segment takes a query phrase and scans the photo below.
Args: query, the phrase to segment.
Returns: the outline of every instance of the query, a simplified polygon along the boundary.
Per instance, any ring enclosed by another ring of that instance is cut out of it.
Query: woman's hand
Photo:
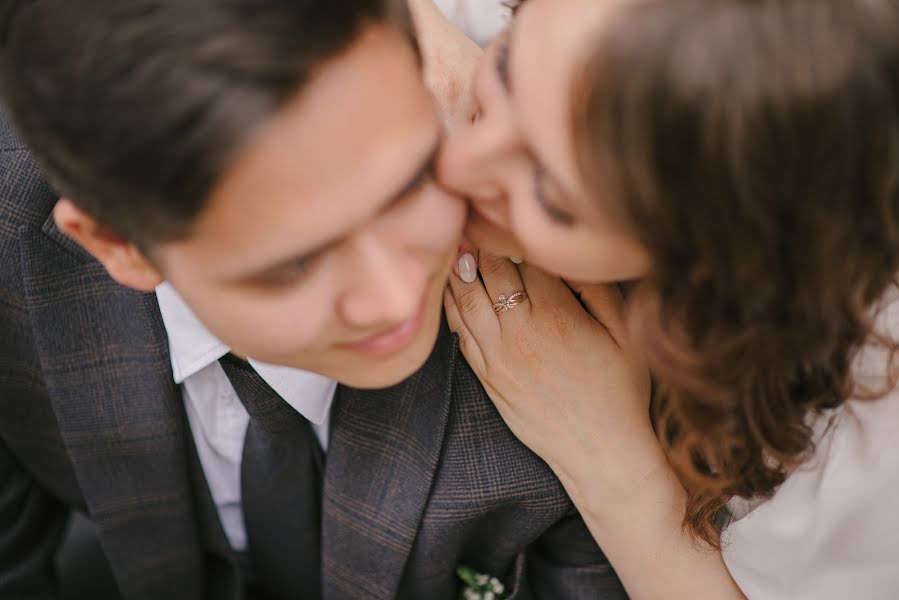
[[[477,108],[471,89],[471,84],[477,64],[483,53],[479,47],[446,18],[432,0],[407,0],[414,20],[424,65],[424,79],[438,106],[445,124],[451,129],[461,124],[471,123],[476,116]]]
[[[640,440],[656,445],[648,414],[649,375],[640,357],[627,339],[623,300],[616,285],[579,285],[566,283],[526,264],[516,265],[509,260],[481,252],[478,263],[481,279],[468,284],[454,274],[444,297],[450,327],[460,335],[461,350],[514,434],[550,465],[570,491],[585,479],[596,476],[597,462],[616,462],[615,453],[629,449]],[[493,307],[501,294],[508,298],[522,290],[528,295],[522,303],[497,315]],[[463,263],[466,279],[471,279],[471,259]]]
[[[444,297],[450,327],[460,335],[461,349],[513,433],[547,462],[558,476],[632,598],[648,600],[692,598],[745,599],[726,569],[720,552],[697,545],[682,528],[686,496],[653,433],[648,415],[649,373],[626,335],[623,301],[615,285],[569,285],[525,264],[517,266],[510,261],[481,252],[479,262],[480,279],[467,283],[454,273]],[[501,294],[507,297],[524,290],[529,299],[497,315],[492,307]],[[459,271],[470,281],[473,265],[466,258]]]

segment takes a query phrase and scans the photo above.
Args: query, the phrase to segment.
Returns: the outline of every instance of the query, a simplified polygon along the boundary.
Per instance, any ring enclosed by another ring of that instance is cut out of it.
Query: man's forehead
[[[374,216],[408,184],[431,158],[440,134],[439,122],[431,98],[421,80],[416,56],[405,39],[389,29],[375,28],[363,36],[350,50],[325,68],[293,103],[256,130],[214,191],[194,230],[196,235],[218,245],[228,239],[237,249],[244,240],[257,239],[251,254],[261,260],[282,257],[286,240],[301,238],[309,249],[326,244]]]

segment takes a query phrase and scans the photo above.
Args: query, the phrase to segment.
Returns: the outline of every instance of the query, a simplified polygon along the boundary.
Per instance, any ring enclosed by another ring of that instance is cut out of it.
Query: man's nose
[[[354,244],[354,253],[357,263],[341,303],[343,316],[348,324],[358,327],[397,326],[414,315],[423,298],[427,277],[427,266],[413,253],[394,240],[383,239],[372,233],[358,236]]]

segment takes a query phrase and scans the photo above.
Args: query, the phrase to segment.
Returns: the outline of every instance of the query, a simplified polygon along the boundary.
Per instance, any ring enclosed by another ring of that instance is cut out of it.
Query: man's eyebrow
[[[338,243],[342,237],[326,241],[309,250],[282,260],[254,271],[242,274],[236,277],[235,281],[257,282],[276,277],[284,271],[299,267],[325,252],[332,246]],[[442,134],[436,136],[423,160],[415,170],[411,177],[399,188],[397,192],[389,196],[386,202],[382,204],[377,214],[381,214],[396,202],[406,197],[413,192],[429,177],[433,174],[436,160],[442,144]]]
[[[337,242],[330,241],[306,252],[292,256],[257,270],[241,274],[232,279],[236,282],[263,283],[268,280],[275,279],[286,271],[300,267],[310,262],[317,256],[324,252],[332,245]]]
[[[386,206],[391,205],[393,201],[404,198],[419,187],[424,180],[433,175],[436,160],[442,144],[442,133],[434,139],[428,152],[423,160],[410,178],[399,188],[397,192],[390,196]]]

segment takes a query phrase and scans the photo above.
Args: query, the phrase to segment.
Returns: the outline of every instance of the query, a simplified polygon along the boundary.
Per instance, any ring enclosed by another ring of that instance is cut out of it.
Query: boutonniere
[[[475,570],[465,566],[460,566],[457,570],[457,576],[467,585],[460,593],[459,600],[504,600],[507,596],[504,584],[496,578],[483,574],[477,573]]]

